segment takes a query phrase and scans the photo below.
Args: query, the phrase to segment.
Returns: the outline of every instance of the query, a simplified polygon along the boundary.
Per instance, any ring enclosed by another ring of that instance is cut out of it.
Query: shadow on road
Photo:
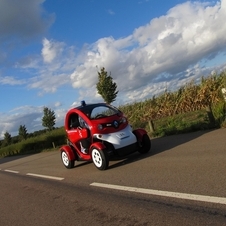
[[[8,156],[0,158],[0,165],[5,163],[17,160],[28,157],[32,155],[36,155],[42,153],[40,152],[35,152],[37,153],[24,154],[20,154],[12,156]],[[53,151],[49,151],[48,153],[53,153],[59,150],[55,150]],[[46,158],[44,157],[38,157],[41,158]],[[34,160],[29,160],[32,161],[36,161]],[[44,152],[46,153],[48,152]]]
[[[137,152],[134,153],[123,158],[112,159],[111,162],[112,164],[109,167],[109,169],[115,168],[123,165],[138,161],[143,159],[148,158],[154,155],[156,155],[162,152],[168,151],[173,148],[180,145],[191,141],[213,130],[203,130],[205,131],[200,131],[184,134],[173,135],[169,136],[151,139],[151,149],[149,153],[145,154],[141,154]],[[117,161],[117,163],[112,163],[115,161]]]
[[[204,131],[199,131],[185,134],[181,134],[164,137],[158,138],[152,140],[152,152],[151,150],[152,155],[158,154],[162,152],[167,151],[175,147],[180,145],[191,141],[203,135],[212,131],[214,130],[202,130]]]
[[[29,156],[27,155],[18,155],[14,156],[4,157],[0,158],[0,164],[2,164],[12,161],[20,159]]]

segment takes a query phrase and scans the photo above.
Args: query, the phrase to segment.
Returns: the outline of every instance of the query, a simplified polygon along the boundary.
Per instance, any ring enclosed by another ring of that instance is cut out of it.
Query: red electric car
[[[83,100],[80,106],[72,109],[67,112],[65,119],[65,128],[68,140],[68,144],[61,147],[60,149],[62,162],[66,168],[73,168],[76,161],[82,160],[85,161],[92,161],[98,170],[104,170],[108,168],[110,156],[114,155],[119,156],[124,156],[137,151],[141,153],[146,153],[150,151],[151,146],[151,142],[147,133],[144,129],[138,129],[132,130],[126,118],[120,110],[110,105],[103,103],[87,104]]]

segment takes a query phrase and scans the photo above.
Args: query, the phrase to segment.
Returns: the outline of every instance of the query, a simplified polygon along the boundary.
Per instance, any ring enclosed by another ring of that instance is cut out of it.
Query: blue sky
[[[69,109],[79,104],[82,99],[88,103],[103,101],[96,91],[97,72],[102,66],[109,72],[117,84],[119,92],[117,99],[113,104],[117,106],[146,99],[158,94],[166,89],[175,90],[192,80],[199,81],[201,76],[207,76],[214,72],[224,71],[226,67],[226,0],[217,1],[149,0],[86,0],[82,1],[70,0],[20,0],[20,4],[15,0],[0,0],[0,124],[0,138],[3,138],[6,131],[16,136],[20,125],[25,125],[29,132],[43,129],[41,119],[43,115],[43,107],[46,106],[55,111],[57,117],[56,126],[63,126],[65,113]]]

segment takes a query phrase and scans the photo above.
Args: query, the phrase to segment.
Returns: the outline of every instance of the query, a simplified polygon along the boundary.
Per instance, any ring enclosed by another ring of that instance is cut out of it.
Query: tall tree
[[[96,85],[96,89],[97,87],[98,94],[100,94],[106,103],[111,104],[116,99],[118,92],[116,89],[117,89],[117,86],[115,82],[113,82],[113,80],[110,73],[110,75],[108,75],[108,74],[104,67],[103,67],[99,73],[98,71],[98,82]]]
[[[44,107],[43,111],[44,115],[42,119],[42,123],[43,127],[49,128],[47,129],[49,130],[53,130],[54,128],[56,118],[55,113],[54,111],[46,107]]]
[[[19,134],[18,132],[19,138],[20,140],[24,140],[27,139],[28,133],[27,134],[27,130],[25,126],[26,125],[20,125],[19,130]]]
[[[12,138],[10,133],[9,132],[5,132],[4,135],[4,143],[6,146],[10,144],[11,144]]]

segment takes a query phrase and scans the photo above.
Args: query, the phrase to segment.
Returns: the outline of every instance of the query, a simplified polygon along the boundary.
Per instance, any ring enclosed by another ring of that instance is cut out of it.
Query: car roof
[[[78,110],[86,114],[86,115],[90,115],[92,111],[95,107],[102,106],[109,106],[105,103],[96,103],[94,104],[87,104],[76,107],[74,109]]]
[[[76,109],[77,109],[82,111],[87,109],[88,110],[92,109],[98,106],[107,106],[107,104],[103,103],[96,103],[94,104],[87,104],[76,107]]]

